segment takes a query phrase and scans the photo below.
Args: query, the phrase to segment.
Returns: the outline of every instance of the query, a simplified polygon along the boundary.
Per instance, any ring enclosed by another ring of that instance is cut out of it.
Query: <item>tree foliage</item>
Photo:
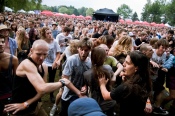
[[[169,19],[167,20],[170,25],[174,25],[175,27],[175,11],[174,13],[175,9],[175,6],[174,8],[175,4],[175,0],[170,0],[172,1],[168,3],[166,9],[165,7],[166,11],[166,19]]]
[[[132,10],[131,9],[128,5],[124,4],[122,4],[119,8],[118,6],[117,12],[119,15],[123,17],[123,19],[131,19],[132,14]]]
[[[63,6],[59,8],[59,12],[64,14],[68,14],[69,11],[68,8],[67,8],[64,6]]]
[[[92,16],[92,13],[93,15],[94,9],[92,8],[88,8],[86,11],[86,16]]]
[[[134,12],[134,14],[132,16],[132,21],[134,21],[139,20],[138,16],[136,12]]]
[[[175,25],[175,12],[174,14],[175,8],[175,0],[168,0],[170,1],[164,0],[156,0],[153,2],[150,1],[152,0],[147,0],[147,2],[144,7],[143,10],[142,14],[142,18],[141,20],[150,22],[163,23],[167,23],[167,22],[171,25]]]
[[[11,8],[15,11],[17,11],[21,9],[23,9],[27,11],[32,10],[40,9],[41,7],[42,0],[2,0],[0,1],[2,6],[1,5],[2,10],[0,12],[2,12],[4,8],[4,6],[10,7]]]
[[[80,14],[84,16],[86,16],[86,10],[89,8],[82,7],[78,9],[79,14]]]

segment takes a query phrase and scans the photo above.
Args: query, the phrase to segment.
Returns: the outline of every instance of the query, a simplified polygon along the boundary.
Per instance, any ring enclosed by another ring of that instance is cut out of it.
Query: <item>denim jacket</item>
[[[10,54],[15,55],[16,51],[17,53],[17,48],[18,48],[16,40],[9,37],[9,42],[10,50]]]
[[[169,68],[173,67],[173,65],[174,55],[170,54],[169,57],[168,57],[163,65],[164,68],[171,69]]]

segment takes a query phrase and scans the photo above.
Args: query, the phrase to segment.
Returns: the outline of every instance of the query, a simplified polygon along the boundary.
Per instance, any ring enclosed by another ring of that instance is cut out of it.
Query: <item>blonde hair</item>
[[[132,50],[132,41],[131,37],[127,36],[124,36],[118,40],[118,43],[114,49],[114,51],[113,56],[117,56],[123,53],[124,55],[128,55],[126,54]]]
[[[103,35],[98,38],[98,40],[101,42],[98,44],[107,44],[107,39],[105,35]]]
[[[42,29],[41,27],[40,33],[41,39],[45,40],[46,38],[46,31],[51,29],[47,28],[49,27],[43,27]]]
[[[24,42],[26,42],[26,45],[28,49],[29,47],[29,40],[27,39],[26,41],[26,31],[24,29],[20,29],[22,30],[19,30],[19,35],[17,39],[18,49],[20,52],[22,49],[23,44],[24,46]]]
[[[75,39],[74,40],[70,40],[70,50],[71,54],[75,54],[79,52],[78,51],[77,49],[79,44],[79,40]]]

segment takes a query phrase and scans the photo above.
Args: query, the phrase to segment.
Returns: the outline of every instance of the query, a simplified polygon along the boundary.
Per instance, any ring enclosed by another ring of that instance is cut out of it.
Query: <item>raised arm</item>
[[[111,95],[110,97],[110,92],[107,90],[106,85],[108,81],[109,80],[106,80],[104,75],[101,75],[99,78],[99,82],[101,93],[103,97],[104,100],[112,100]]]

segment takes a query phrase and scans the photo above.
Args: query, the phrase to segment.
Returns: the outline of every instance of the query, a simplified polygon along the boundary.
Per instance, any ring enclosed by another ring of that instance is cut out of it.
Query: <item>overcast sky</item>
[[[75,7],[76,8],[80,8],[84,6],[85,7],[90,8],[94,8],[92,9],[97,10],[103,8],[107,8],[111,9],[115,12],[116,12],[118,7],[119,7],[123,4],[125,4],[129,6],[133,11],[133,13],[136,12],[137,12],[137,13],[139,17],[140,18],[142,10],[147,1],[148,0],[43,0],[42,4],[44,5],[51,6],[57,6],[64,5],[69,6],[71,5]]]

